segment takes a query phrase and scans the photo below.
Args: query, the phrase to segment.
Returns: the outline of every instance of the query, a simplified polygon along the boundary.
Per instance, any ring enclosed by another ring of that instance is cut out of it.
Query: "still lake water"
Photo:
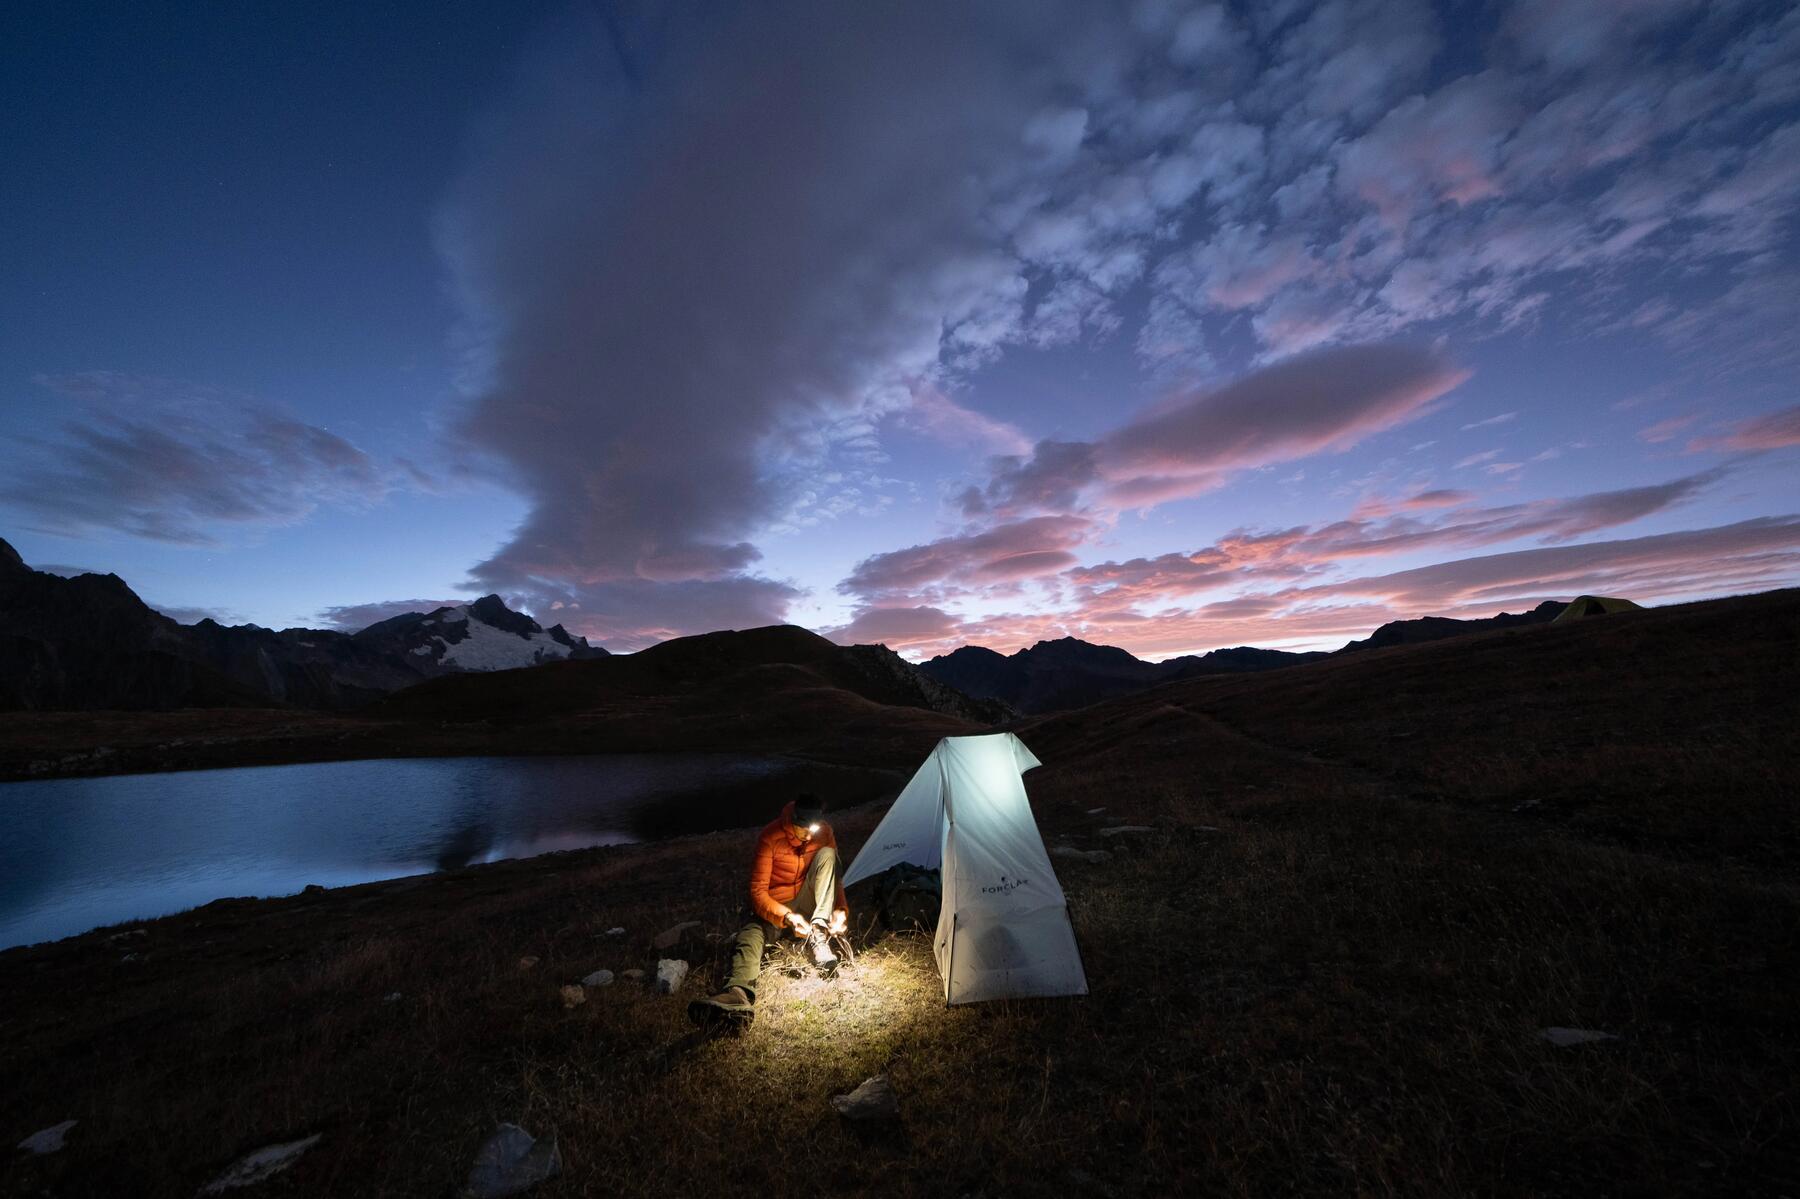
[[[289,895],[312,883],[339,886],[552,851],[765,823],[796,790],[816,790],[836,806],[877,798],[894,783],[887,775],[806,764],[789,759],[703,754],[364,760],[0,784],[0,948],[56,939],[108,924],[169,914],[225,897]]]

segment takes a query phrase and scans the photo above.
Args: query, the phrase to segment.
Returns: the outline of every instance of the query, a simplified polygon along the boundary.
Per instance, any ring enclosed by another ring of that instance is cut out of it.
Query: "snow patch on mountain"
[[[444,623],[466,623],[466,637],[448,644],[439,661],[444,665],[464,670],[483,671],[515,668],[568,657],[572,649],[542,632],[522,635],[498,629],[478,619],[469,619],[468,610],[458,608],[440,618]]]

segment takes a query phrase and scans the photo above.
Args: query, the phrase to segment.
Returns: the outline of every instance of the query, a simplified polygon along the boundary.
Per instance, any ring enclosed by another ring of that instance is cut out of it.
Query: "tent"
[[[846,873],[847,886],[903,863],[942,870],[943,887],[935,950],[949,1005],[1005,998],[1087,994],[1087,984],[1062,892],[1031,811],[1021,775],[1041,763],[1013,733],[943,738],[892,805]]]
[[[1595,616],[1625,611],[1637,610],[1641,607],[1632,601],[1623,598],[1582,595],[1571,602],[1553,619],[1552,623],[1564,623]]]

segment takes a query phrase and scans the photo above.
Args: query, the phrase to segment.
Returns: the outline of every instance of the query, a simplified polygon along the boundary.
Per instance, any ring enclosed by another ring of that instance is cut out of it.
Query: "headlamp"
[[[808,825],[808,831],[812,833],[817,833],[820,829],[820,824],[815,822]]]

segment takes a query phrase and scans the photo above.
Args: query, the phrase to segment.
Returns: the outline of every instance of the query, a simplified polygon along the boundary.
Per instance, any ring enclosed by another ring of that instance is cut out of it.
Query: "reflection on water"
[[[391,759],[0,784],[0,948],[58,938],[101,925],[176,912],[224,896],[291,894],[312,883],[335,886],[567,849],[763,823],[797,790],[814,790],[842,806],[891,792],[893,780],[884,775],[765,758],[662,754],[511,758]]]

